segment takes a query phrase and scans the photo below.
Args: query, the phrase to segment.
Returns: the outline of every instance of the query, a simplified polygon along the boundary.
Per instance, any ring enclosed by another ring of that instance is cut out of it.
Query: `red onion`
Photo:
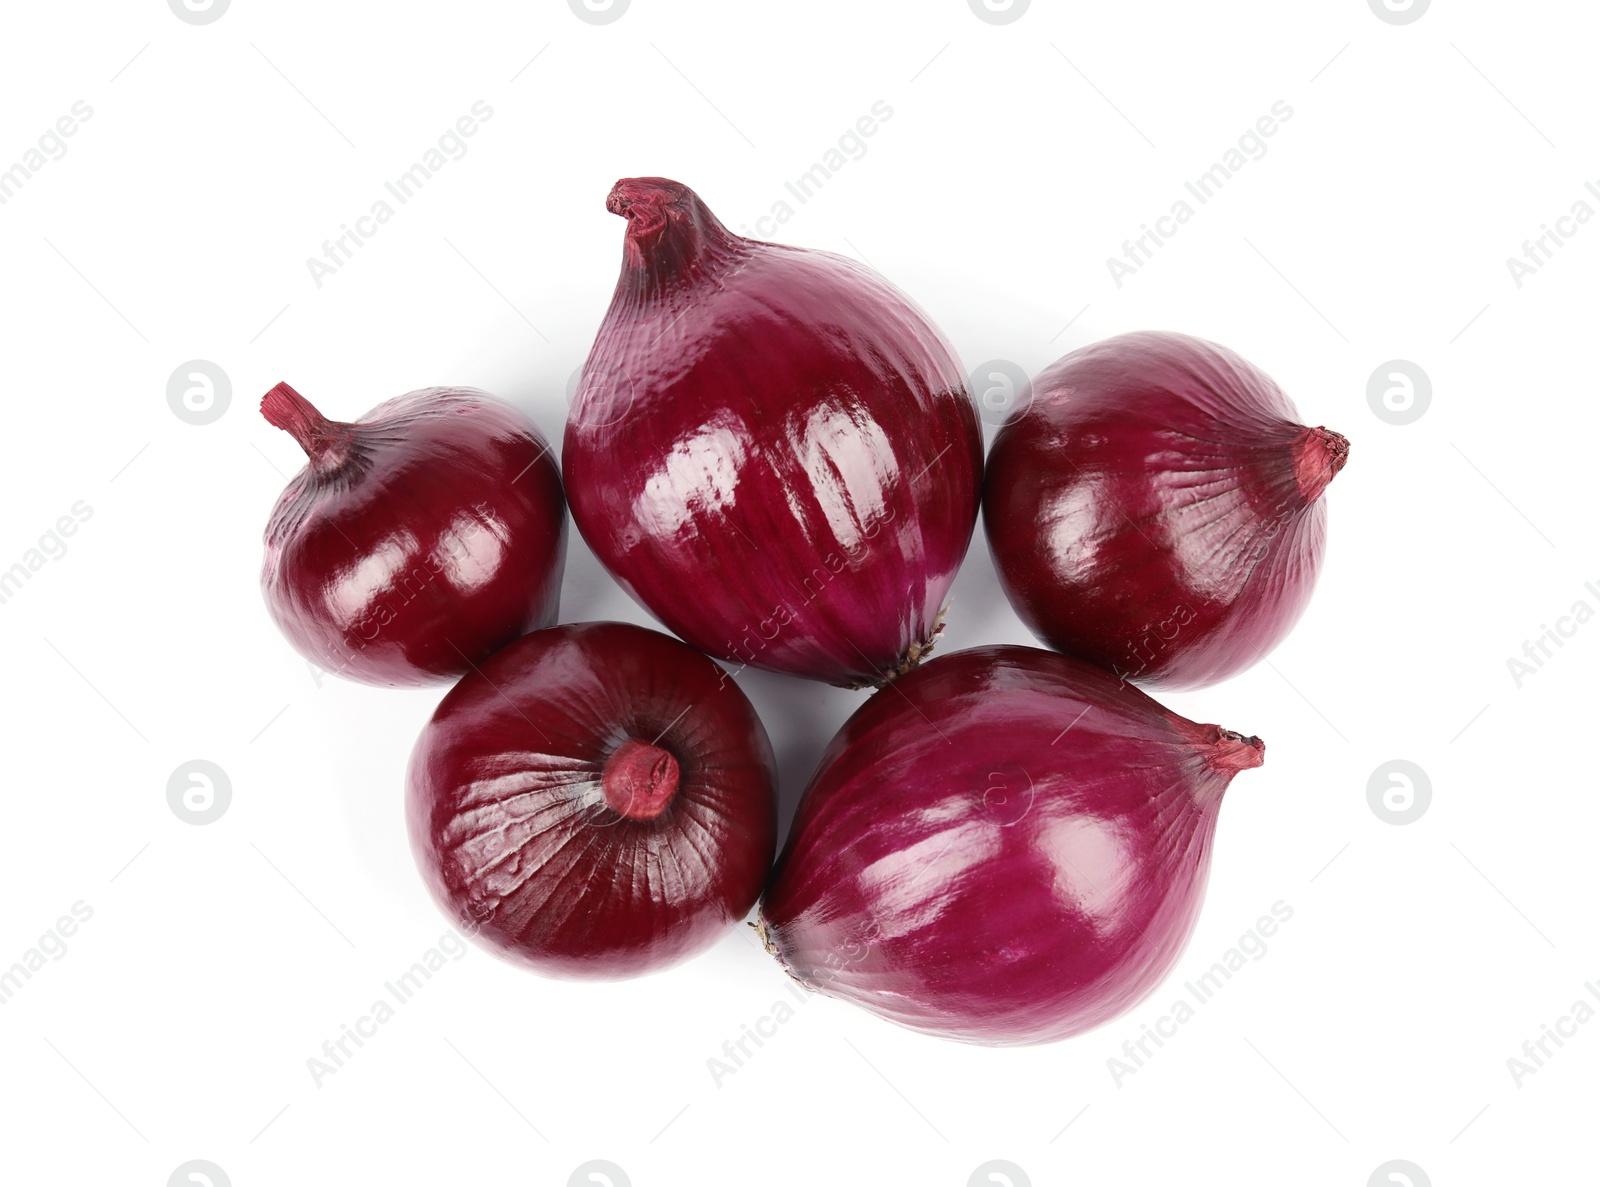
[[[1303,428],[1291,402],[1270,378],[1224,347],[1180,334],[1145,332],[1121,335],[1070,354],[1037,376],[1021,411],[1001,429],[990,452],[984,497],[985,532],[1004,588],[1021,618],[1042,642],[1136,680],[1171,688],[1201,688],[1250,667],[1283,639],[1308,604],[1322,559],[1327,526],[1322,491],[1347,461],[1348,440],[1324,428]]]
[[[565,510],[559,472],[540,431],[521,411],[483,392],[465,388],[425,388],[386,402],[352,424],[328,420],[288,385],[281,382],[261,400],[267,421],[293,435],[310,459],[279,497],[266,529],[262,587],[271,616],[296,649],[313,663],[338,674],[377,685],[412,686],[454,678],[513,638],[555,621],[565,552]]]
[[[1234,774],[1263,762],[1261,740],[1187,721],[1099,667],[1034,648],[991,645],[938,658],[868,699],[833,740],[808,788],[763,900],[760,925],[770,950],[801,984],[913,1029],[980,1044],[1019,1045],[1059,1040],[1097,1026],[1133,1007],[1161,982],[1184,948],[1200,909],[1220,798]]]
[[[546,974],[578,977],[623,977],[662,967],[707,947],[756,902],[776,841],[776,774],[769,740],[748,699],[712,660],[663,634],[625,623],[568,624],[530,634],[497,653],[448,692],[416,743],[408,772],[407,812],[413,853],[439,907],[488,949]]]
[[[606,207],[628,219],[622,275],[587,362],[566,428],[563,467],[574,520],[600,561],[635,599],[687,642],[725,660],[850,685],[880,682],[914,665],[933,643],[948,592],[974,527],[981,482],[981,433],[960,365],[945,339],[911,301],[874,272],[840,256],[741,238],[729,232],[687,186],[657,177],[618,181]]]

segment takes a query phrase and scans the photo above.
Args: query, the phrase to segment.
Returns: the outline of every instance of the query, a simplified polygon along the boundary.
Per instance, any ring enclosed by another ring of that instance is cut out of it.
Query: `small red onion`
[[[1170,688],[1203,687],[1246,669],[1271,651],[1299,619],[1312,593],[1325,547],[1326,511],[1320,495],[1347,459],[1349,442],[1337,432],[1300,426],[1294,406],[1271,379],[1225,347],[1175,333],[1140,332],[1118,336],[1071,353],[1036,377],[1019,413],[999,431],[989,456],[984,495],[985,532],[1005,591],[1024,622],[1043,643],[1142,682]]]
[[[1262,741],[1182,718],[1101,668],[1035,648],[991,645],[937,658],[868,699],[833,739],[803,799],[763,900],[760,926],[770,950],[799,983],[913,1029],[977,1044],[1017,1045],[1056,1041],[1098,1026],[1133,1007],[1157,986],[1182,953],[1201,907],[1218,808],[1233,775],[1263,762]]]
[[[631,595],[685,641],[726,660],[848,685],[877,683],[911,667],[930,647],[941,623],[944,602],[975,525],[982,466],[981,434],[960,363],[923,312],[876,273],[841,256],[741,238],[728,231],[688,187],[659,177],[618,181],[606,208],[628,219],[622,275],[587,362],[566,430],[562,465],[575,521],[597,557]]]
[[[555,621],[565,554],[566,520],[560,476],[544,437],[525,414],[486,393],[468,388],[429,388],[386,401],[353,424],[329,420],[284,382],[265,395],[260,410],[269,422],[293,435],[310,459],[279,498],[266,528],[262,588],[271,617],[300,654],[328,671],[376,685],[414,686],[452,679],[511,639]]]
[[[776,773],[769,740],[748,699],[717,664],[687,646],[655,631],[619,622],[559,625],[518,639],[461,680],[444,698],[415,745],[407,777],[407,814],[413,852],[430,891],[442,910],[488,949],[544,974],[574,977],[624,977],[663,967],[708,947],[756,903],[776,842]]]

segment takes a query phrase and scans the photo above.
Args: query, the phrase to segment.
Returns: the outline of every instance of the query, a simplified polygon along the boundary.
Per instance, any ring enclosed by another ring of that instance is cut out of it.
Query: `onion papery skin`
[[[267,524],[261,584],[269,614],[294,647],[309,661],[337,675],[384,687],[419,686],[453,680],[513,638],[556,621],[566,545],[566,516],[560,474],[545,437],[523,412],[487,393],[469,388],[426,388],[386,401],[353,424],[328,420],[285,383],[263,398],[263,415],[296,437],[311,459],[282,492]]]
[[[927,652],[942,623],[944,603],[975,526],[981,490],[982,437],[961,366],[947,341],[918,307],[875,272],[841,256],[741,238],[728,231],[690,189],[669,179],[639,178],[617,182],[607,208],[628,218],[622,274],[586,365],[566,429],[562,466],[575,522],[600,561],[635,599],[682,639],[723,660],[850,686],[879,683],[913,666]]]
[[[770,950],[799,983],[915,1030],[978,1044],[1008,1046],[1052,1042],[1089,1030],[1132,1008],[1155,988],[1179,958],[1196,920],[1206,883],[1217,810],[1233,773],[1262,763],[1261,741],[1185,720],[1099,668],[1037,648],[990,645],[938,657],[870,698],[835,736],[807,790],[763,900],[760,925]]]
[[[988,459],[984,496],[986,537],[1004,588],[1020,618],[1043,643],[1148,685],[1178,689],[1203,687],[1243,671],[1269,653],[1291,629],[1309,602],[1326,548],[1326,511],[1321,492],[1345,463],[1350,443],[1337,432],[1301,426],[1293,404],[1269,377],[1224,347],[1180,334],[1139,331],[1076,350],[1037,376],[1016,415],[998,432]]]
[[[620,979],[681,961],[713,943],[755,905],[776,845],[776,773],[768,736],[743,692],[716,663],[669,636],[627,623],[566,624],[524,636],[492,657],[449,691],[418,739],[407,773],[407,819],[413,853],[430,892],[442,911],[488,950],[548,976]]]

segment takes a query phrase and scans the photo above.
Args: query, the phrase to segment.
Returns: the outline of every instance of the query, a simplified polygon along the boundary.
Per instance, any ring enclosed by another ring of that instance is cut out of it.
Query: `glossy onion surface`
[[[416,743],[408,772],[407,815],[413,852],[431,893],[444,912],[485,947],[544,974],[573,977],[624,977],[662,967],[708,947],[754,905],[771,862],[776,842],[776,775],[768,737],[747,698],[721,668],[707,657],[658,632],[619,622],[562,625],[523,637],[493,656],[447,694]]]
[[[870,698],[833,739],[808,789],[763,901],[761,925],[770,950],[800,983],[916,1030],[986,1045],[1017,1045],[1056,1041],[1095,1027],[1133,1007],[1161,982],[1186,944],[1201,905],[1218,807],[1232,775],[1262,763],[1261,740],[1187,721],[1099,668],[1027,646],[989,646],[938,657]]]
[[[981,434],[960,364],[943,336],[911,301],[870,269],[837,255],[745,239],[729,232],[687,186],[657,177],[618,181],[607,207],[628,220],[621,278],[585,368],[566,428],[563,466],[575,522],[601,562],[642,605],[689,643],[726,660],[848,685],[873,684],[906,669],[926,653],[940,625],[944,602],[975,525],[981,481]]]
[[[544,436],[521,411],[480,390],[430,387],[385,402],[352,424],[328,420],[287,384],[279,384],[261,402],[265,418],[296,437],[310,459],[279,497],[266,529],[262,589],[272,619],[301,654],[327,671],[375,685],[413,686],[453,679],[511,639],[555,621],[565,554],[566,518],[560,475]]]
[[[1071,353],[1038,376],[1021,411],[999,431],[989,455],[983,504],[987,539],[1007,595],[1026,625],[1048,645],[1145,683],[1172,688],[1203,687],[1250,667],[1277,645],[1301,616],[1312,593],[1326,544],[1326,512],[1321,493],[1347,460],[1348,440],[1326,429],[1302,427],[1292,403],[1272,380],[1236,354],[1200,339],[1172,333],[1142,332],[1119,336]]]

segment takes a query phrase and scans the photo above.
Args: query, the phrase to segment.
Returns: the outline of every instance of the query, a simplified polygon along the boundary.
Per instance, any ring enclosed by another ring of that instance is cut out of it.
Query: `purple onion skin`
[[[1349,443],[1340,433],[1301,426],[1292,403],[1271,379],[1228,349],[1183,334],[1143,332],[1116,337],[1073,352],[1040,374],[1031,386],[1031,401],[999,431],[989,455],[984,494],[985,533],[1004,589],[1025,625],[1046,644],[1148,685],[1179,689],[1203,687],[1243,671],[1270,652],[1298,621],[1311,596],[1326,546],[1326,509],[1320,495],[1346,461]]]
[[[762,902],[761,925],[770,950],[800,983],[916,1030],[976,1044],[1010,1046],[1057,1041],[1104,1024],[1143,1000],[1169,972],[1186,944],[1201,905],[1218,807],[1233,774],[1262,763],[1261,741],[1188,721],[1102,670],[1068,657],[1028,647],[990,645],[936,658],[869,699],[834,738],[807,790]]]
[[[542,974],[572,978],[623,978],[659,969],[709,947],[755,905],[776,844],[776,772],[767,734],[741,690],[713,660],[662,634],[626,623],[567,624],[525,636],[496,654],[449,691],[416,743],[407,776],[407,817],[412,849],[429,891],[442,911],[485,948]]]
[[[947,341],[912,302],[873,271],[840,256],[740,238],[727,230],[688,187],[659,177],[618,181],[606,206],[628,220],[621,278],[588,360],[566,429],[562,466],[575,522],[600,561],[634,598],[681,638],[724,660],[851,686],[878,683],[915,665],[941,626],[944,603],[975,526],[981,484],[982,437],[962,369]]]
[[[267,420],[295,436],[310,458],[281,495],[267,525],[261,585],[269,614],[298,652],[327,671],[370,684],[397,688],[453,680],[513,638],[556,621],[565,555],[566,517],[560,475],[544,436],[520,410],[484,392],[466,388],[425,388],[383,403],[353,424],[328,420],[287,384],[279,384],[261,402]]]

